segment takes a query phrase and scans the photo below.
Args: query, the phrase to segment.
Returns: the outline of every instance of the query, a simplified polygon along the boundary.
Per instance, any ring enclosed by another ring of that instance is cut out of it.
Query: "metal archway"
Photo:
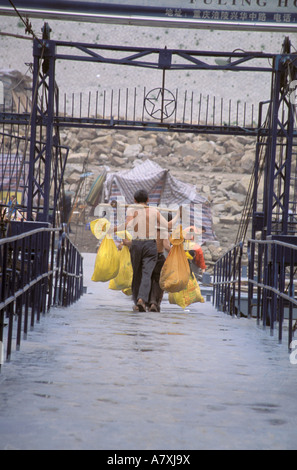
[[[42,40],[34,39],[33,50],[33,76],[32,113],[20,113],[5,110],[0,113],[0,122],[5,123],[31,125],[29,173],[28,183],[24,190],[27,194],[27,219],[32,219],[33,211],[37,212],[37,219],[46,222],[54,219],[67,158],[67,149],[62,149],[59,142],[59,129],[65,127],[148,130],[147,131],[206,133],[255,136],[257,140],[253,180],[247,205],[237,237],[244,238],[247,222],[252,218],[252,232],[262,230],[262,236],[295,234],[297,225],[297,198],[295,188],[296,184],[291,173],[293,161],[297,156],[296,105],[291,98],[294,91],[290,87],[297,77],[297,55],[291,52],[289,39],[285,40],[281,54],[270,54],[245,52],[239,49],[232,52],[217,52],[146,47],[131,47],[78,43],[50,40],[50,27],[45,23]],[[179,96],[178,90],[167,90],[165,83],[166,74],[177,70],[214,71],[259,72],[271,75],[271,97],[269,103],[259,103],[258,120],[255,124],[256,110],[252,110],[252,120],[248,121],[245,109],[240,120],[237,115],[235,122],[222,119],[222,102],[220,112],[209,115],[209,109],[215,110],[216,103],[206,102],[206,114],[201,119],[201,103],[194,110],[193,97]],[[158,70],[162,71],[162,82],[157,90],[150,90],[145,87],[141,96],[130,96],[126,90],[118,93],[117,100],[112,92],[108,99],[104,94],[100,110],[98,96],[93,100],[95,107],[91,113],[90,102],[84,113],[80,107],[80,113],[61,111],[59,92],[55,79],[55,66],[57,60],[101,63]],[[263,206],[259,207],[257,194],[258,182],[263,173],[265,192]],[[132,114],[128,112],[128,100],[132,103]],[[264,66],[263,59],[267,59]]]

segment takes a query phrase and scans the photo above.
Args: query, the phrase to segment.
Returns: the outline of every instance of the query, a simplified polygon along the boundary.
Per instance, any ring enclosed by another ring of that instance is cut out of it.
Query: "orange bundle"
[[[179,231],[174,233],[170,238],[170,241],[173,246],[172,246],[160,273],[160,279],[159,283],[162,290],[173,293],[175,292],[179,292],[187,287],[190,277],[190,269],[188,260],[185,252],[183,247],[183,243],[184,239],[182,235],[182,228],[180,225]]]

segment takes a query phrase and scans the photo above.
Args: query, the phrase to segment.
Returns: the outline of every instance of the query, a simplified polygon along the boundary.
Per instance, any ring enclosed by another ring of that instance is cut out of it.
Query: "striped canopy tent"
[[[119,200],[128,204],[134,204],[134,192],[140,189],[145,189],[149,195],[149,204],[159,206],[162,213],[162,208],[177,208],[183,205],[186,216],[186,221],[188,225],[197,225],[206,229],[203,235],[203,241],[216,239],[212,226],[212,220],[211,209],[208,200],[204,197],[198,194],[194,185],[183,182],[172,176],[169,170],[163,168],[149,159],[136,165],[133,169],[124,171],[107,173],[104,185],[104,195],[105,201]],[[166,212],[162,214],[166,216]]]

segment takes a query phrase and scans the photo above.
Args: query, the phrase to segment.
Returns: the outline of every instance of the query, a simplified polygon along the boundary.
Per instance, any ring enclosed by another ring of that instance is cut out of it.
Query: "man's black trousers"
[[[140,240],[134,239],[130,248],[131,262],[133,270],[132,291],[132,295],[134,303],[137,303],[138,299],[141,299],[148,304],[151,287],[151,277],[157,261],[158,255],[156,241],[154,240]]]

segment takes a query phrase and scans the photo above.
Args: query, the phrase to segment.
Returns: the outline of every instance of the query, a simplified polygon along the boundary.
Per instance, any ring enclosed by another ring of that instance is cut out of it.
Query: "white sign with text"
[[[142,25],[149,26],[189,27],[221,29],[230,29],[282,31],[296,31],[297,19],[297,0],[120,0],[74,0],[70,2],[65,0],[56,1],[48,0],[18,0],[17,5],[18,11],[22,14],[33,17],[63,19],[91,22],[91,21]],[[0,0],[0,15],[6,14],[15,15],[15,11],[7,0]]]

